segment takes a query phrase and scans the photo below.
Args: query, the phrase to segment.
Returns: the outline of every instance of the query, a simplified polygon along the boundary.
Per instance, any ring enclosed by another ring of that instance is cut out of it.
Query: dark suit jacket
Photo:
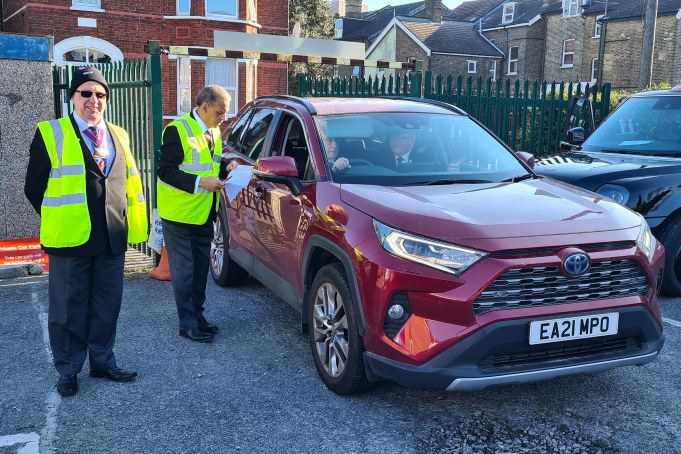
[[[184,151],[177,128],[175,127],[166,127],[163,133],[162,144],[160,152],[158,171],[158,178],[164,182],[176,188],[189,193],[194,193],[196,182],[198,176],[184,172],[178,168],[182,164],[184,157]],[[213,205],[207,222],[213,222],[216,216],[214,207],[217,202],[217,193],[213,193]],[[226,164],[221,162],[219,178],[226,178]],[[192,225],[165,220],[177,224],[190,226]],[[223,150],[215,150],[213,151],[221,154]],[[193,110],[190,117],[195,118]]]
[[[125,156],[115,136],[109,130],[116,152],[109,174],[106,179],[84,141],[73,116],[69,115],[71,123],[80,142],[85,164],[86,196],[91,225],[90,238],[82,245],[74,247],[56,248],[42,247],[47,254],[66,256],[92,256],[106,253],[121,254],[127,250],[127,220],[126,169]],[[51,168],[50,160],[41,134],[37,128],[31,145],[24,190],[26,197],[39,215]]]
[[[376,150],[373,155],[367,155],[373,164],[394,170],[397,170],[396,157],[391,150],[389,143],[386,143],[383,147]],[[434,162],[434,155],[426,150],[414,147],[409,154],[409,162],[416,163],[421,163]]]

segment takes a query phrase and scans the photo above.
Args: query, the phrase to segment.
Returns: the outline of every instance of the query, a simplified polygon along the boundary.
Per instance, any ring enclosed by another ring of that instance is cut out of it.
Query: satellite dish
[[[292,37],[296,37],[296,38],[300,37],[301,31],[301,27],[300,22],[296,22],[293,27],[293,29],[291,35]]]

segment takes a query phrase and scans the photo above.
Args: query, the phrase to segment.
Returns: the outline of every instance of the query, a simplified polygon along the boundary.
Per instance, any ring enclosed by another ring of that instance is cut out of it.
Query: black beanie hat
[[[69,100],[74,94],[79,86],[88,81],[93,81],[98,83],[103,86],[108,96],[110,92],[107,82],[101,72],[96,67],[78,67],[73,73],[69,93]]]

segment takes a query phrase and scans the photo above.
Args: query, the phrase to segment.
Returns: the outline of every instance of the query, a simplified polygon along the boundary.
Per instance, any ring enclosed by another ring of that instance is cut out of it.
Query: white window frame
[[[508,75],[517,75],[518,73],[519,50],[519,46],[511,46],[513,47],[509,47],[508,57],[507,74]],[[512,49],[516,49],[516,58],[512,60]],[[511,70],[512,66],[516,66],[514,71]]]
[[[246,72],[247,74],[245,92],[246,97],[245,101],[247,103],[253,100],[257,97],[257,70],[258,60],[249,60],[246,64]],[[238,78],[238,71],[237,76]]]
[[[598,74],[598,58],[594,58],[592,59],[591,70],[591,81],[592,83],[596,83]]]
[[[191,111],[193,105],[192,101],[191,84],[191,59],[188,57],[177,57],[177,111],[178,117]],[[182,89],[189,89],[189,110],[185,111],[182,110]],[[188,79],[183,81],[182,76],[183,73],[182,68],[183,65],[188,65],[187,71]]]
[[[514,18],[515,7],[516,3],[514,2],[509,2],[511,3],[506,3],[503,5],[502,24],[505,24],[513,22]]]
[[[102,11],[101,6],[101,0],[72,0],[72,4],[71,9],[75,10],[98,11]]]
[[[561,64],[561,68],[570,68],[574,67],[575,45],[575,39],[567,39],[563,41],[563,47]],[[573,48],[572,52],[568,52],[566,51],[567,43],[570,42],[571,40],[573,44]],[[567,64],[566,61],[566,56],[569,56],[567,55],[572,55],[572,63]]]
[[[563,17],[572,17],[579,16],[579,0],[563,0]]]
[[[208,79],[207,64],[208,60],[223,60],[234,64],[234,71],[235,76],[234,85],[229,86],[218,84],[230,93],[231,97],[231,106],[232,110],[226,113],[226,118],[230,118],[235,116],[238,112],[239,100],[239,93],[238,89],[239,83],[239,61],[235,59],[221,58],[206,58],[206,70],[205,77],[206,85],[212,84],[216,83]]]
[[[71,50],[79,48],[85,48],[100,51],[110,56],[112,62],[122,61],[124,58],[122,51],[113,44],[105,40],[88,36],[78,36],[76,37],[68,38],[54,45],[53,52],[55,65],[75,65],[80,66],[90,63],[80,62],[74,62],[64,61],[64,55]]]
[[[191,0],[176,0],[176,12],[177,16],[190,16],[191,14]],[[186,12],[181,10],[181,6],[182,2],[187,3],[187,8]]]
[[[220,0],[224,2],[231,1],[234,3],[234,8],[235,12],[233,15],[231,14],[211,12],[208,11],[208,4],[210,0],[205,0],[204,4],[205,8],[205,17],[228,18],[239,18],[239,0]]]
[[[600,19],[604,17],[604,15],[598,15],[596,17],[594,29],[594,33],[593,38],[600,38],[601,36],[602,25],[599,21]]]
[[[467,73],[470,74],[476,74],[477,72],[477,60],[467,60]]]
[[[497,61],[493,60],[489,62],[488,72],[488,76],[490,76],[492,80],[492,81],[496,81]]]

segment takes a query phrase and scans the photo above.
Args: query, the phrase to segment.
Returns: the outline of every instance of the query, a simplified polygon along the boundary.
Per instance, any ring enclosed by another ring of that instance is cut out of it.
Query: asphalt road
[[[317,377],[307,340],[299,331],[296,312],[253,280],[241,289],[222,289],[209,282],[206,317],[221,328],[213,344],[197,344],[179,337],[170,284],[138,275],[127,275],[116,349],[119,366],[140,372],[135,383],[119,384],[89,377],[86,366],[79,378],[79,395],[63,400],[55,391],[56,372],[52,366],[46,328],[47,278],[43,276],[0,281],[0,453],[226,453],[230,452],[333,453],[366,452],[412,453],[421,452],[471,453],[532,452],[681,453],[681,299],[662,299],[661,304],[668,339],[659,359],[643,367],[627,367],[603,373],[562,378],[530,385],[497,387],[474,393],[452,393],[414,390],[385,382],[368,394],[343,398],[328,391]]]

